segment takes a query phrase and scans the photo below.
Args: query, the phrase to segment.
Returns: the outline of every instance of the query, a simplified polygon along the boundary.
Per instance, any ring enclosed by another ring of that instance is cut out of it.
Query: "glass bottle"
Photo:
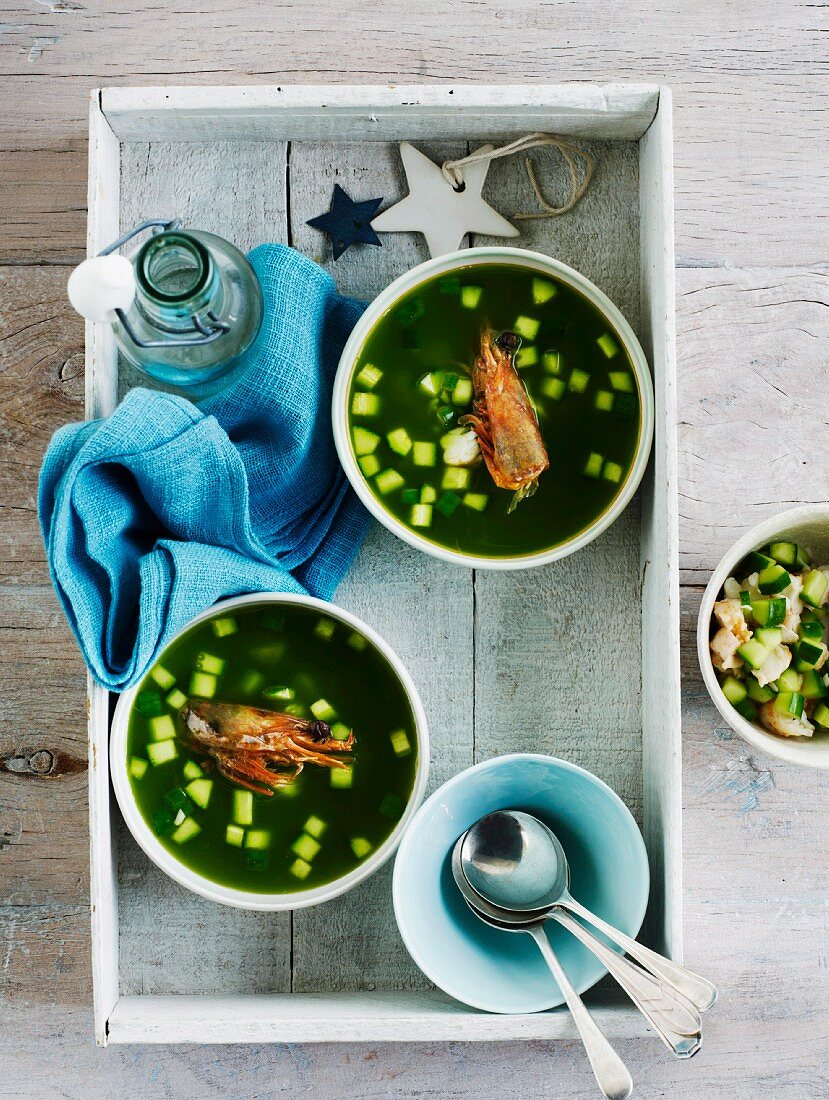
[[[112,323],[120,351],[133,366],[162,385],[198,397],[225,384],[259,331],[263,312],[262,292],[256,274],[245,256],[233,244],[207,231],[181,229],[177,222],[144,222],[101,253],[78,267],[70,278],[69,295],[75,308],[89,319]],[[140,232],[151,227],[156,229],[131,259],[115,254],[118,248]]]

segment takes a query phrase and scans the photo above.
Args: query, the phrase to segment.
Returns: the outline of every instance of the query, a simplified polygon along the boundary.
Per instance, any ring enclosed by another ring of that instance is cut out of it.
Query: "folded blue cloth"
[[[330,405],[333,380],[342,347],[365,305],[339,296],[330,275],[295,251],[282,245],[263,245],[249,255],[264,290],[264,325],[234,383],[197,407],[181,397],[145,389],[132,389],[108,419],[65,426],[56,433],[47,450],[40,477],[38,508],[53,583],[94,678],[114,691],[125,690],[141,677],[176,631],[219,598],[255,591],[307,592],[329,600],[357,552],[370,521],[338,463],[331,430]]]

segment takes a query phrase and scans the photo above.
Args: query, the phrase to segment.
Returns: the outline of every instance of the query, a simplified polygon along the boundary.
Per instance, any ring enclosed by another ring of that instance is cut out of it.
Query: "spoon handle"
[[[611,1100],[625,1100],[632,1093],[633,1083],[628,1070],[597,1025],[569,980],[549,942],[542,923],[525,928],[527,932],[534,938],[564,997],[580,1035],[597,1082],[604,1096]]]
[[[684,1059],[693,1056],[701,1047],[700,1029],[701,1025],[699,1013],[685,998],[653,976],[608,947],[571,915],[560,909],[552,910],[551,916],[587,947],[606,967],[675,1055]]]
[[[639,943],[593,914],[573,898],[569,896],[557,903],[562,907],[583,918],[629,954],[644,967],[668,983],[686,998],[700,1012],[704,1012],[713,1005],[717,997],[717,990],[711,982]]]

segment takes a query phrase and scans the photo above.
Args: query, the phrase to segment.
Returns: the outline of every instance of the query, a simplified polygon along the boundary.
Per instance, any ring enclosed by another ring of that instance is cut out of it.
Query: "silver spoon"
[[[531,815],[520,811],[501,810],[480,819],[465,834],[461,852],[463,873],[472,887],[484,898],[503,908],[528,913],[550,912],[555,906],[563,908],[587,921],[651,972],[678,991],[701,1013],[715,1004],[717,989],[707,980],[639,943],[595,915],[569,894],[570,871],[565,853],[555,834],[543,823]]]
[[[553,910],[550,914],[595,954],[619,983],[675,1056],[684,1059],[691,1057],[701,1048],[700,1018],[696,1010],[680,994],[668,989],[657,979],[608,947],[566,911]],[[453,875],[470,909],[483,920],[507,931],[528,931],[532,924],[541,927],[548,918],[546,910],[536,914],[511,911],[493,905],[474,891],[463,874],[460,852],[463,840],[461,836],[453,849],[452,866]]]
[[[580,1035],[597,1082],[604,1096],[611,1100],[625,1100],[632,1093],[633,1083],[627,1068],[601,1031],[567,977],[544,931],[544,919],[526,922],[521,925],[504,924],[484,912],[474,904],[475,893],[468,884],[461,868],[460,847],[464,838],[460,837],[453,850],[452,857],[453,877],[469,907],[486,924],[504,930],[529,934],[536,942],[563,995]]]

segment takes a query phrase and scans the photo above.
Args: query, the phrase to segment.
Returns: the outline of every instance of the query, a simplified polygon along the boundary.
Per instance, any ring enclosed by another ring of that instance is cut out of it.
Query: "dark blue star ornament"
[[[360,243],[381,246],[382,242],[371,227],[371,221],[382,202],[382,198],[354,202],[339,185],[335,184],[331,207],[328,212],[307,221],[307,224],[320,230],[332,237],[333,257],[336,261],[351,244]]]

